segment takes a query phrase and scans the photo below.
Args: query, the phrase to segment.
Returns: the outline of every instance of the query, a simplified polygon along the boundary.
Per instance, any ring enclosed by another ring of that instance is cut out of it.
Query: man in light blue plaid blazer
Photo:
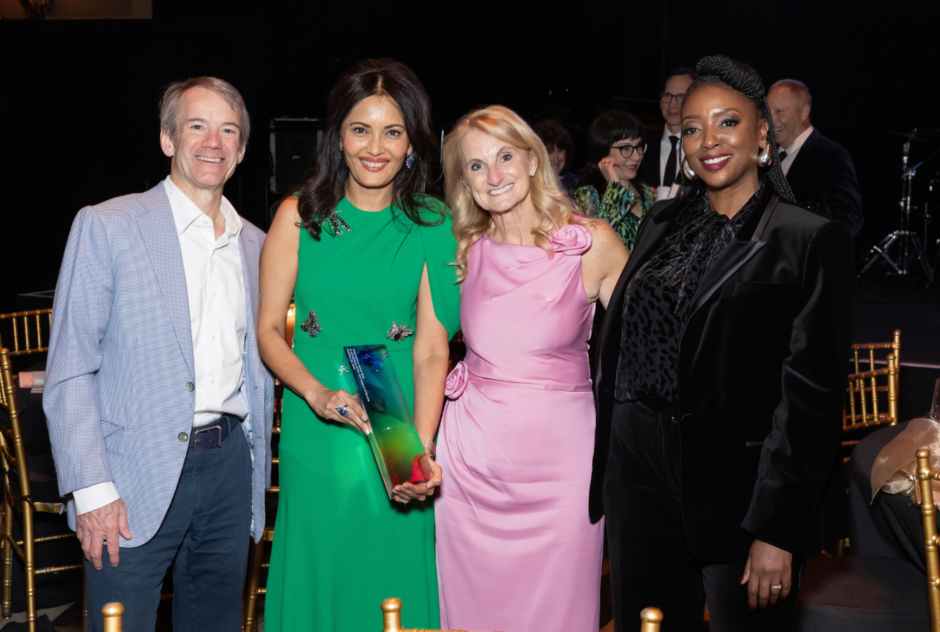
[[[259,259],[265,233],[238,216],[221,191],[244,156],[250,121],[242,99],[235,88],[222,80],[204,77],[170,85],[161,101],[161,147],[171,159],[171,176],[150,190],[82,209],[73,223],[56,288],[44,400],[61,494],[68,499],[69,520],[85,550],[90,629],[102,629],[101,606],[110,601],[123,602],[125,630],[153,630],[164,576],[174,562],[173,630],[238,630],[250,534],[259,541],[265,524],[264,493],[270,474],[269,450],[274,401],[272,377],[260,360],[256,341]]]

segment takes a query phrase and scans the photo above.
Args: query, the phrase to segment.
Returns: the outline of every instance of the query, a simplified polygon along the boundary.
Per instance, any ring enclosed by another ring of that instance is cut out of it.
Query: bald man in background
[[[811,121],[812,96],[804,83],[792,79],[783,79],[772,85],[767,96],[772,115],[776,139],[780,147],[781,166],[798,203],[823,216],[847,224],[853,236],[860,231],[863,221],[861,195],[851,156],[844,148],[815,130]]]

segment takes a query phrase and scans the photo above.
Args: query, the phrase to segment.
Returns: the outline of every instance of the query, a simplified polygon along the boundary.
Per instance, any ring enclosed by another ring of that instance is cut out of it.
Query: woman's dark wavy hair
[[[598,162],[603,158],[608,155],[613,144],[622,140],[637,138],[644,142],[645,129],[642,123],[634,116],[624,111],[618,110],[612,110],[603,113],[594,120],[586,132],[585,141],[588,162],[581,173],[581,177],[594,187],[599,195],[603,196],[607,186],[607,181],[598,166]],[[639,178],[635,182],[640,183]]]
[[[321,141],[318,146],[315,173],[300,187],[299,212],[303,226],[314,239],[319,239],[323,222],[345,195],[345,186],[350,174],[340,147],[343,121],[359,102],[371,96],[386,96],[394,100],[402,116],[408,138],[412,146],[414,162],[411,170],[403,166],[392,181],[392,198],[396,210],[400,210],[409,220],[419,225],[435,225],[444,220],[424,200],[433,189],[431,169],[434,160],[438,160],[439,149],[433,135],[429,97],[414,72],[407,66],[391,59],[368,59],[358,63],[345,72],[329,94],[326,124]],[[437,219],[428,220],[428,214],[438,215]]]
[[[570,135],[563,125],[558,121],[553,119],[549,119],[540,122],[533,126],[533,131],[538,135],[546,149],[550,151],[554,148],[564,151],[566,155],[565,163],[559,175],[563,175],[570,170],[574,157],[574,145]]]
[[[768,124],[768,139],[772,154],[772,161],[769,167],[759,169],[770,181],[777,194],[785,201],[795,204],[795,198],[780,166],[779,151],[774,132],[773,122],[763,83],[757,71],[749,65],[720,55],[701,58],[695,66],[700,76],[693,81],[686,94],[685,103],[695,89],[702,85],[722,83],[745,95],[755,103],[758,113]],[[704,188],[704,184],[699,179],[692,187],[691,194],[699,194]]]

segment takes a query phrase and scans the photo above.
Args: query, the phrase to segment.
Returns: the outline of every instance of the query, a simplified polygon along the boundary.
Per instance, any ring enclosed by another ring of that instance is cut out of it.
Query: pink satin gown
[[[597,632],[603,541],[603,521],[591,525],[588,512],[595,420],[587,351],[595,305],[587,303],[582,278],[581,255],[592,246],[591,231],[580,225],[566,225],[552,235],[553,259],[544,249],[495,242],[485,235],[471,247],[461,300],[461,322],[468,351],[466,361],[459,363],[447,379],[447,398],[438,443],[438,462],[443,470],[443,483],[435,504],[436,533],[442,629],[517,632]]]

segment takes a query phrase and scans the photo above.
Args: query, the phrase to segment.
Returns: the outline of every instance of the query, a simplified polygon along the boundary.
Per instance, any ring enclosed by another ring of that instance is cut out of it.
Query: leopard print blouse
[[[736,233],[758,205],[761,193],[759,189],[739,212],[731,219],[712,210],[704,192],[690,203],[681,213],[655,253],[637,271],[625,288],[621,348],[615,384],[615,398],[621,402],[650,397],[673,406],[677,400],[677,380],[680,334],[701,278],[724,251]]]

